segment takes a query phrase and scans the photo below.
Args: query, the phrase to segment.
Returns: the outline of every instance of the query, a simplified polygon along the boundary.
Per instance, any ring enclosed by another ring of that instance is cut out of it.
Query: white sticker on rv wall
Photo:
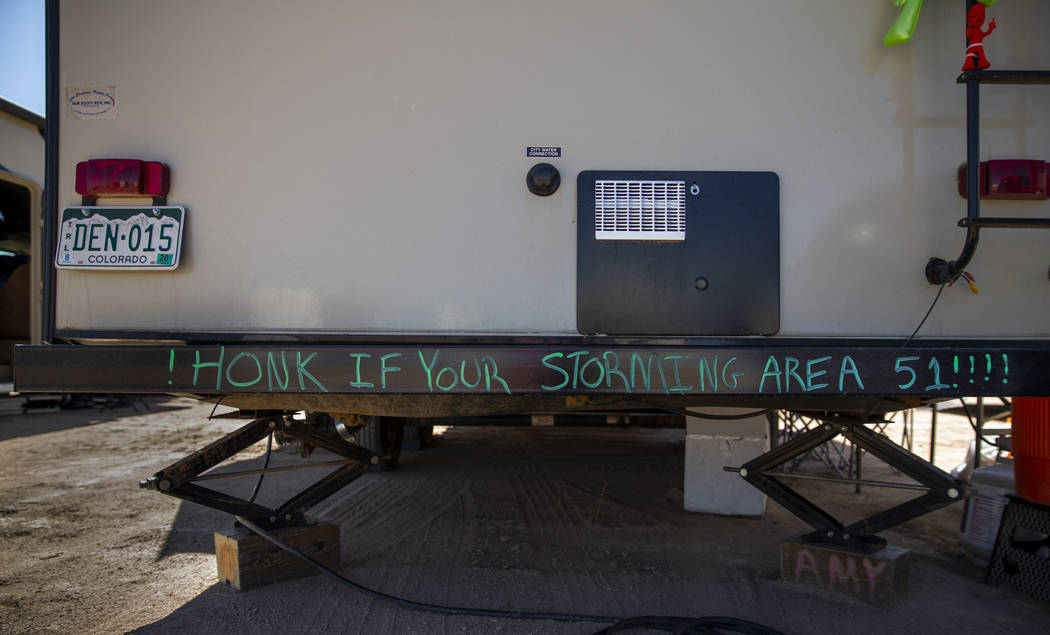
[[[115,119],[117,112],[116,90],[115,86],[66,87],[66,97],[67,109],[70,114],[82,119]]]

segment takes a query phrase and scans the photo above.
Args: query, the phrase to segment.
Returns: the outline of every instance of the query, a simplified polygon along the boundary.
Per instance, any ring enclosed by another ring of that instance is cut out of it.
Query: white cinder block
[[[684,508],[689,511],[727,515],[760,516],[765,512],[766,496],[741,478],[738,474],[722,470],[727,466],[737,467],[769,450],[768,427],[766,416],[731,421],[714,421],[691,417],[687,419],[687,428],[685,462]],[[731,408],[703,408],[696,411],[715,414],[732,414],[748,411]]]

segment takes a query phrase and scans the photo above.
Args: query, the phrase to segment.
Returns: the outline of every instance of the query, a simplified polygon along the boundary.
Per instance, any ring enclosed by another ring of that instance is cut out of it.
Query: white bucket
[[[969,481],[974,493],[966,502],[960,534],[961,543],[972,561],[978,566],[987,567],[994,547],[1002,514],[1007,502],[1006,496],[1014,494],[1014,472],[1012,464],[997,464],[977,469]]]

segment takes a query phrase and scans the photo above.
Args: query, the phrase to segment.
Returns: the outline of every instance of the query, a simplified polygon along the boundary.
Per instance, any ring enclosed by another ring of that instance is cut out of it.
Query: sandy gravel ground
[[[1046,633],[1050,607],[1020,593],[980,584],[982,572],[966,559],[956,539],[962,505],[950,507],[884,534],[892,542],[914,552],[909,598],[892,608],[878,608],[848,597],[778,581],[779,541],[806,527],[773,503],[763,519],[725,518],[682,512],[682,430],[549,428],[543,429],[457,427],[449,431],[432,450],[404,454],[398,471],[366,475],[314,511],[342,526],[343,573],[376,589],[418,600],[467,606],[606,614],[729,615],[755,620],[791,633]],[[0,633],[76,632],[433,633],[590,633],[600,626],[440,616],[390,606],[343,589],[320,577],[240,593],[216,582],[211,532],[231,524],[226,516],[136,487],[142,478],[240,424],[232,421],[205,421],[209,407],[175,398],[151,400],[151,413],[128,408],[0,417]],[[807,483],[798,486],[849,520],[908,496],[908,492]],[[961,459],[969,433],[963,420],[942,416],[937,463],[950,468]],[[268,477],[261,502],[274,502],[302,487],[311,475]],[[263,447],[257,444],[231,465],[230,470],[260,465]],[[865,464],[867,477],[896,479],[872,460]],[[300,461],[290,448],[275,453],[275,465]],[[236,479],[229,489],[245,496],[254,480]]]

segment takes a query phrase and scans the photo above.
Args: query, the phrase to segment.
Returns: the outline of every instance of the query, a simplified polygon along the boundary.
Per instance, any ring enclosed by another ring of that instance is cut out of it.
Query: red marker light
[[[979,193],[981,199],[1014,199],[1045,200],[1050,197],[1050,185],[1048,165],[1045,161],[1034,160],[997,159],[980,162],[978,171],[979,175]],[[966,164],[958,169],[958,187],[960,196],[967,197],[967,184]]]
[[[76,167],[75,191],[80,195],[87,197],[158,197],[167,196],[170,179],[168,166],[162,163],[128,159],[95,159],[78,163]]]

